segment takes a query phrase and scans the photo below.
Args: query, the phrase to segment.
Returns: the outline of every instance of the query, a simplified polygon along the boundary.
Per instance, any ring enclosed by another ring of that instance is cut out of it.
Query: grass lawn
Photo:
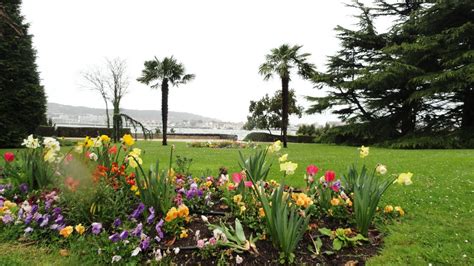
[[[384,246],[380,254],[368,262],[372,264],[441,264],[470,265],[474,264],[474,229],[474,221],[472,197],[474,196],[474,150],[397,150],[370,148],[370,154],[364,161],[371,167],[379,163],[386,164],[390,175],[409,171],[414,173],[413,180],[414,184],[410,186],[392,186],[382,200],[382,204],[400,205],[407,212],[402,222],[379,226],[387,235],[384,239]],[[358,159],[358,151],[353,147],[312,144],[292,144],[284,152],[289,154],[289,160],[298,163],[299,167],[295,174],[286,181],[295,187],[304,185],[303,177],[306,166],[312,163],[318,166],[323,172],[330,169],[334,170],[339,174],[345,172],[348,166],[354,162],[362,163],[362,159]],[[220,166],[226,166],[230,172],[238,171],[238,149],[188,148],[185,143],[175,143],[176,154],[194,159],[190,171],[197,176],[209,169],[214,175]],[[59,255],[59,251],[53,250],[49,253],[44,253],[38,248],[29,246],[18,248],[16,244],[0,244],[0,264],[31,264],[24,253],[41,254],[35,262],[42,264],[68,264],[75,261],[74,254],[67,262]],[[138,142],[137,146],[144,150],[144,165],[148,166],[157,159],[168,165],[170,147],[162,147],[159,142]],[[276,160],[269,177],[278,180],[280,176]],[[243,153],[250,153],[252,149],[245,149]]]

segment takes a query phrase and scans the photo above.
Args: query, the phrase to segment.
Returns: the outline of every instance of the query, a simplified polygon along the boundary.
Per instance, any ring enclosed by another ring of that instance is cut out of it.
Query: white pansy
[[[90,153],[89,155],[89,159],[95,161],[99,160],[98,159],[98,158],[97,154],[93,153]]]
[[[141,248],[140,247],[136,247],[132,252],[131,256],[133,257],[138,255],[138,254],[141,250]]]
[[[111,263],[115,263],[120,261],[122,258],[120,255],[116,255],[112,257],[112,259]]]

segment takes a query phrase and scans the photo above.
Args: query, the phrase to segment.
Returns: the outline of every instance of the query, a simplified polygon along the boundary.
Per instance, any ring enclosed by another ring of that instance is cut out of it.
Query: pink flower
[[[197,246],[200,250],[201,249],[205,246],[205,244],[204,240],[201,239],[197,241]]]
[[[326,183],[327,182],[332,182],[335,178],[335,172],[330,170],[331,171],[326,171],[325,176]]]
[[[313,165],[308,165],[310,166],[307,166],[306,170],[308,175],[313,176],[319,171],[317,170],[319,170],[317,166]]]
[[[11,162],[15,159],[15,155],[14,154],[10,152],[6,152],[5,154],[4,152],[4,157],[5,161],[9,163]]]
[[[209,239],[209,244],[211,245],[215,245],[217,242],[216,238],[213,237]]]
[[[253,185],[252,181],[245,181],[244,183],[246,187],[252,187]]]
[[[232,178],[234,182],[234,183],[238,184],[239,183],[242,181],[242,175],[239,173],[234,173],[232,174]]]
[[[69,164],[73,159],[73,156],[70,152],[69,155],[68,153],[64,159],[65,164]]]

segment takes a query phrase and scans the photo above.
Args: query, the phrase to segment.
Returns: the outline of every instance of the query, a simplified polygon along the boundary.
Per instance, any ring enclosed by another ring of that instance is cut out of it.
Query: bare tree
[[[125,60],[118,58],[110,59],[106,58],[106,63],[104,68],[94,68],[91,70],[84,72],[82,75],[87,84],[86,87],[99,92],[105,102],[106,108],[107,126],[110,127],[110,121],[108,109],[108,103],[111,102],[113,109],[113,130],[112,135],[115,142],[119,141],[121,124],[120,107],[120,103],[123,97],[127,92],[129,84],[129,78],[126,73],[127,68]]]
[[[96,68],[82,73],[82,78],[86,81],[87,85],[83,86],[100,93],[105,103],[106,120],[107,124],[107,128],[110,128],[110,119],[109,115],[108,102],[110,98],[108,94],[108,89],[106,84],[105,83],[105,78],[104,76],[98,68]]]

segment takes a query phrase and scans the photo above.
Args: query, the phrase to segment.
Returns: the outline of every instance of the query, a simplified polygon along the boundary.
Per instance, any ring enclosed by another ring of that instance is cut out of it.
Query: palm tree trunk
[[[162,88],[162,118],[163,134],[162,132],[163,138],[163,146],[167,146],[167,131],[168,111],[168,93],[169,95],[168,80],[164,79],[162,83],[161,90]]]
[[[283,135],[283,147],[287,149],[287,131],[288,123],[289,93],[289,78],[287,77],[283,77],[281,78],[282,82],[282,125],[281,127]]]

